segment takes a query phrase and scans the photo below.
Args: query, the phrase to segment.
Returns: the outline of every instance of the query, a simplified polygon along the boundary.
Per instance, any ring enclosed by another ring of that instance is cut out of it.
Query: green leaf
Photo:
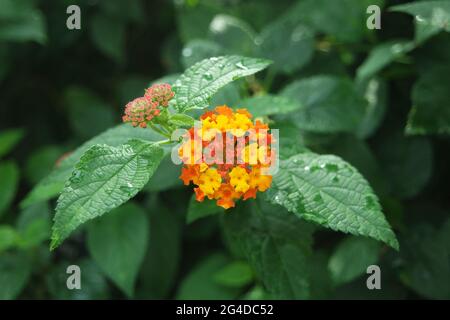
[[[0,158],[2,157],[11,151],[22,139],[24,135],[24,130],[22,129],[11,129],[4,131],[0,132]]]
[[[31,154],[27,160],[25,168],[25,174],[27,179],[31,184],[35,184],[52,172],[52,170],[55,166],[57,161],[63,154],[62,149],[58,146],[48,145],[50,146],[44,146],[38,149]]]
[[[192,40],[206,38],[208,31],[209,25],[214,16],[222,12],[224,8],[214,2],[209,1],[208,3],[201,1],[197,2],[191,3],[186,2],[184,3],[181,2],[176,4],[176,11],[178,30],[180,37],[185,43]]]
[[[173,89],[175,92],[175,98],[170,102],[179,113],[183,113],[190,109],[202,109],[207,107],[210,99],[220,88],[233,81],[239,78],[253,74],[267,67],[271,62],[267,60],[238,56],[221,56],[202,60],[186,70],[174,84]]]
[[[162,137],[150,130],[145,130],[141,128],[135,128],[127,124],[122,124],[108,130],[88,141],[67,156],[51,174],[40,182],[26,197],[21,203],[21,207],[26,207],[32,204],[50,199],[58,195],[63,188],[66,181],[71,175],[75,165],[83,154],[92,146],[98,144],[103,144],[114,147],[122,145],[131,139],[140,139],[150,141],[159,141]]]
[[[268,201],[281,205],[301,218],[312,221],[337,231],[370,237],[384,242],[398,250],[398,243],[394,234],[386,220],[382,212],[376,196],[367,182],[356,169],[338,157],[330,155],[318,155],[311,153],[305,153],[296,155],[281,161],[279,170],[274,176],[271,188],[266,192]]]
[[[14,199],[18,187],[19,179],[19,169],[15,163],[10,161],[6,162],[1,162],[0,165],[0,217],[4,211],[7,210]]]
[[[246,293],[244,297],[242,297],[242,300],[269,300],[273,299],[264,289],[261,285],[257,284]]]
[[[123,62],[125,53],[125,38],[126,34],[125,29],[126,25],[123,21],[109,17],[103,14],[98,14],[93,17],[91,27],[90,29],[92,41],[102,53],[120,64]]]
[[[221,285],[214,281],[214,275],[227,264],[228,260],[223,254],[217,253],[209,256],[198,263],[182,281],[176,294],[176,300],[216,300],[235,299],[238,294],[238,290],[235,288],[229,288]]]
[[[385,115],[388,102],[388,87],[385,80],[377,78],[372,78],[358,82],[357,90],[365,99],[367,101],[365,110],[365,114],[358,127],[356,134],[359,138],[367,138],[373,135],[381,124]]]
[[[18,235],[14,228],[8,225],[0,225],[0,253],[1,255],[2,251],[6,250],[14,246],[17,240]]]
[[[447,220],[438,231],[428,224],[418,225],[412,228],[409,233],[402,242],[402,256],[404,263],[404,267],[400,275],[402,282],[419,294],[427,298],[434,299],[450,299],[450,288],[448,284],[450,283],[450,243],[449,239],[450,229],[450,220]]]
[[[174,164],[171,158],[171,154],[167,154],[163,159],[158,169],[151,178],[143,190],[149,192],[158,192],[182,186],[182,182],[179,177],[181,173],[179,165]]]
[[[366,142],[357,138],[353,135],[346,134],[344,135],[339,135],[332,139],[326,147],[326,153],[336,155],[348,162],[358,170],[370,184],[378,195],[384,195],[390,192],[388,181],[385,176],[381,166],[372,150]]]
[[[238,103],[241,99],[241,95],[240,91],[241,87],[239,81],[229,83],[223,87],[211,98],[210,102],[210,106],[214,107],[224,105],[232,106]],[[196,110],[200,112],[202,110]]]
[[[218,283],[224,286],[231,287],[235,287],[239,288],[244,287],[250,284],[253,280],[253,271],[248,263],[240,261],[236,261],[227,265],[214,274],[214,280]]]
[[[173,114],[169,119],[169,123],[173,124],[179,127],[190,127],[194,126],[194,122],[195,122],[194,118],[185,114]]]
[[[190,200],[187,211],[186,222],[189,224],[193,222],[198,219],[215,214],[219,213],[223,213],[224,210],[220,207],[217,206],[216,201],[206,199],[202,202],[196,201],[194,194]]]
[[[240,101],[236,107],[237,108],[245,108],[255,117],[267,116],[268,115],[286,114],[301,108],[301,104],[294,100],[283,96],[273,95],[263,95],[250,97]]]
[[[68,108],[68,115],[71,126],[75,133],[82,138],[90,138],[100,133],[114,125],[115,115],[112,108],[93,93],[81,87],[69,87],[64,93],[64,100]]]
[[[150,237],[148,243],[148,248],[141,269],[137,286],[136,297],[140,299],[163,299],[167,298],[176,282],[181,260],[182,248],[182,221],[178,218],[173,210],[168,210],[162,203],[156,202],[156,204],[148,208],[150,224]]]
[[[33,1],[15,0],[0,0],[0,6],[3,10],[0,14],[0,25],[2,26],[0,30],[0,41],[24,42],[29,41],[34,41],[43,45],[47,40],[46,28],[44,16],[41,11],[35,8],[35,4]]]
[[[309,289],[310,285],[310,262],[313,227],[289,213],[281,207],[270,205],[262,201],[252,202],[248,201],[240,204],[238,208],[224,215],[223,219],[225,231],[229,240],[233,245],[238,246],[247,259],[259,278],[272,296],[276,299],[305,299],[309,297],[310,293]]]
[[[330,257],[328,265],[334,284],[338,286],[351,281],[355,279],[361,275],[366,273],[367,267],[377,263],[380,247],[379,243],[369,238],[357,237],[348,237],[339,243],[332,256]]]
[[[52,299],[63,300],[93,300],[106,299],[110,298],[109,289],[107,282],[101,271],[93,261],[86,258],[80,261],[73,262],[65,261],[61,262],[54,266],[52,268],[46,276],[46,284]],[[74,264],[79,266],[81,271],[81,288],[74,290],[67,290],[67,279],[69,275],[66,273],[67,267]]]
[[[88,249],[90,254],[96,263],[105,274],[130,298],[133,297],[135,281],[146,252],[149,235],[148,221],[147,221],[144,210],[131,203],[123,206],[115,210],[108,215],[101,218],[91,224],[88,229],[87,242]]]
[[[367,102],[359,95],[350,79],[333,76],[315,76],[310,78],[295,81],[290,84],[280,94],[298,103],[302,106],[294,113],[289,115],[289,118],[293,118],[297,126],[301,129],[309,131],[326,133],[333,132],[354,132],[359,126],[365,112]]]
[[[276,70],[284,73],[291,74],[310,62],[313,56],[315,43],[315,34],[312,29],[300,23],[296,20],[289,16],[283,16],[264,28],[256,40],[260,43],[259,51],[261,56],[270,59],[274,61],[272,67]]]
[[[22,290],[25,286],[28,280],[31,273],[31,266],[30,262],[27,257],[22,253],[18,252],[4,253],[0,255],[0,300],[9,300],[14,299],[20,294]]]
[[[50,237],[51,230],[50,209],[48,203],[42,202],[33,205],[22,211],[18,218],[17,223],[18,240],[17,243],[18,247],[23,249],[35,247]]]
[[[392,192],[397,196],[401,198],[410,198],[415,196],[424,189],[432,176],[433,168],[433,150],[431,142],[426,137],[406,137],[400,132],[396,132],[391,134],[381,142],[375,145],[375,149],[377,157],[388,181],[392,187]]]
[[[297,5],[290,9],[291,15],[295,17],[303,23],[311,27],[317,31],[331,36],[341,42],[356,42],[360,41],[372,31],[367,28],[366,22],[368,17],[367,11],[368,5],[377,5],[383,7],[384,0],[342,0],[338,1],[318,0],[305,0],[298,2]]]
[[[408,3],[391,7],[389,11],[404,12],[414,16],[414,20],[416,29],[416,33],[415,37],[416,41],[420,43],[426,40],[432,36],[442,31],[450,32],[450,1],[446,0],[439,1],[425,1]]]
[[[367,58],[363,63],[357,70],[357,78],[361,80],[370,78],[380,71],[385,67],[397,59],[401,57],[406,53],[414,49],[415,45],[413,42],[404,40],[392,40],[378,45],[372,50]]]
[[[422,73],[419,79],[414,85],[412,93],[412,101],[413,105],[409,115],[406,130],[407,134],[450,134],[450,92],[447,85],[450,80],[450,65],[443,65],[429,69]]]
[[[273,128],[279,128],[279,158],[287,158],[293,155],[300,153],[306,152],[310,152],[308,148],[306,148],[304,138],[296,126],[292,121],[287,120],[285,121],[277,121],[270,126]]]
[[[79,226],[89,220],[102,215],[126,202],[137,194],[143,188],[158,166],[163,157],[163,151],[160,147],[141,140],[131,140],[126,144],[116,148],[105,145],[97,145],[90,148],[81,158],[75,167],[72,176],[68,181],[59,198],[54,219],[51,248],[55,248]]]
[[[223,54],[223,48],[215,42],[209,40],[199,39],[195,39],[190,41],[183,47],[182,51],[182,55],[181,59],[184,67],[187,68],[200,61],[205,59]]]
[[[209,28],[210,37],[214,42],[218,44],[227,52],[231,54],[249,55],[249,56],[253,55],[256,49],[255,39],[257,35],[250,25],[240,19],[229,15],[219,14],[214,17],[211,22]]]

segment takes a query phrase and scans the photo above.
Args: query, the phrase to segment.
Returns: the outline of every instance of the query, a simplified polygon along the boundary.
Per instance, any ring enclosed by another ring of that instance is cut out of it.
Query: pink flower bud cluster
[[[130,123],[136,127],[146,128],[148,122],[161,113],[162,107],[167,107],[170,100],[173,98],[174,94],[169,84],[156,84],[147,89],[146,89],[144,97],[139,97],[128,103],[125,108],[124,115],[122,118],[124,123]]]
[[[157,102],[160,106],[167,107],[169,103],[169,101],[173,98],[174,94],[170,85],[168,84],[156,84],[154,85],[153,85],[145,91],[145,97],[146,97],[152,101]]]

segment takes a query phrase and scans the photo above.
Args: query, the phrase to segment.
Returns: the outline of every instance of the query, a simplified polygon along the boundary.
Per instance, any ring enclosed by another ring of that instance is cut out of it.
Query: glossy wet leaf
[[[419,79],[414,85],[412,95],[412,106],[406,127],[406,132],[410,134],[450,134],[450,92],[447,85],[450,78],[450,65],[444,65],[429,69],[422,73]]]
[[[273,203],[281,205],[299,217],[319,224],[325,227],[351,234],[367,236],[384,242],[398,250],[398,243],[394,234],[384,216],[377,198],[372,189],[362,175],[353,167],[338,157],[330,155],[318,155],[311,153],[303,153],[280,161],[280,170],[274,175],[272,186],[267,192],[267,200]]]
[[[240,56],[221,56],[203,60],[188,68],[173,85],[173,89],[175,92],[175,98],[171,100],[171,104],[180,114],[190,109],[202,109],[207,107],[210,99],[220,88],[233,81],[239,78],[253,74],[266,68],[270,64],[269,60],[244,57]]]
[[[360,79],[366,79],[371,77],[388,65],[397,59],[413,49],[415,45],[413,42],[405,40],[393,40],[388,42],[380,44],[373,49],[372,50],[367,58],[363,63],[357,70],[357,77]]]
[[[301,106],[289,117],[295,120],[297,127],[304,130],[315,132],[327,133],[334,132],[354,132],[358,127],[364,115],[367,102],[363,98],[356,90],[351,80],[344,78],[333,76],[315,76],[313,77],[291,82],[289,85],[282,90],[281,95],[294,101]]]
[[[92,146],[98,144],[103,144],[114,147],[120,146],[131,139],[140,139],[150,141],[157,141],[162,139],[162,137],[150,130],[142,130],[142,128],[136,128],[126,124],[122,124],[107,130],[86,142],[72,152],[67,153],[54,170],[45,178],[39,182],[25,198],[21,203],[21,207],[26,207],[34,203],[50,199],[58,195],[63,188],[66,181],[71,175],[75,165],[83,154]]]
[[[54,219],[51,248],[55,248],[79,226],[85,222],[102,215],[119,206],[133,197],[143,188],[158,166],[163,157],[163,150],[159,147],[141,140],[131,140],[126,144],[116,148],[105,145],[96,145],[92,147],[84,154],[76,165],[71,177],[68,181],[59,198]]]
[[[299,69],[311,61],[314,52],[315,38],[315,32],[311,28],[300,23],[292,17],[288,16],[283,16],[265,27],[258,36],[257,40],[260,45],[259,51],[261,57],[267,58],[274,61],[272,68],[283,73],[291,74]]]
[[[450,2],[445,0],[440,0],[438,1],[425,1],[408,3],[395,6],[390,8],[391,11],[404,12],[414,16],[414,21],[416,28],[416,33],[415,37],[417,42],[422,42],[441,31],[445,31],[450,32]]]

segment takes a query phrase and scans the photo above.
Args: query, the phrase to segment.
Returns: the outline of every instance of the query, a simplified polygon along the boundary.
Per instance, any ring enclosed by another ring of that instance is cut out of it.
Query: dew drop
[[[182,51],[182,55],[185,57],[189,57],[192,56],[192,49],[188,47],[186,49],[185,47]]]
[[[83,176],[83,174],[81,170],[75,170],[75,172],[74,170],[70,179],[70,182],[75,183],[76,183],[80,182]]]
[[[235,66],[240,69],[245,70],[249,69],[247,67],[243,65],[242,61],[237,63],[236,62]]]
[[[120,186],[119,189],[124,192],[129,196],[131,196],[135,190],[134,185],[129,182],[127,182],[127,184],[123,186]]]
[[[316,202],[323,202],[323,200],[320,194],[318,194],[314,196],[313,200]]]
[[[424,22],[425,21],[424,18],[419,15],[416,15],[415,17],[416,21],[420,22]]]
[[[207,80],[211,80],[213,79],[213,75],[210,73],[208,72],[204,74],[203,77],[203,78]]]
[[[369,196],[367,196],[365,197],[366,203],[366,207],[369,209],[373,209],[376,205],[376,203],[373,197]]]
[[[338,170],[338,166],[334,164],[327,164],[326,163],[325,168],[328,172],[337,172]]]

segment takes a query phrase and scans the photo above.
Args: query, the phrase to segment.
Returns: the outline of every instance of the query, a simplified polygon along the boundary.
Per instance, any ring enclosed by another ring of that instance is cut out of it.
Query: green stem
[[[269,67],[267,74],[264,80],[264,88],[266,92],[270,92],[269,91],[272,85],[273,81],[275,77],[275,70],[273,67]]]
[[[149,126],[156,132],[170,139],[170,133],[166,132],[163,131],[154,125],[155,124],[149,123]]]
[[[174,142],[169,139],[165,139],[167,140],[163,140],[153,143],[155,145],[159,145],[170,144]]]

